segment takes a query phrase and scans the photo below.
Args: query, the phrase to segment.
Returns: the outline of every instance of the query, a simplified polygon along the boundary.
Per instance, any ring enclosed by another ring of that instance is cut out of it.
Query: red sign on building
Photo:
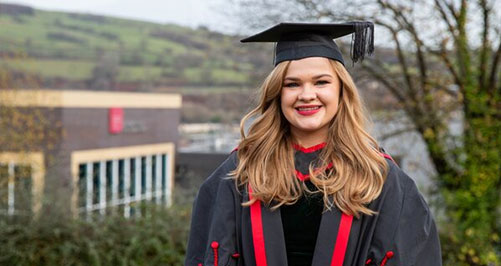
[[[109,111],[109,133],[112,134],[117,134],[122,132],[123,128],[124,117],[123,108],[110,108]]]

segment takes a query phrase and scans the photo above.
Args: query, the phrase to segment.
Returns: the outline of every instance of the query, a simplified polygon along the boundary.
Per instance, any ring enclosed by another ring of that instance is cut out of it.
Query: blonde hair
[[[350,75],[342,64],[334,60],[330,60],[333,69],[341,81],[340,101],[336,115],[330,123],[326,145],[319,154],[320,164],[325,167],[331,162],[333,166],[331,170],[323,171],[314,171],[312,164],[309,169],[311,182],[319,188],[318,193],[322,193],[325,206],[329,210],[335,205],[341,212],[359,217],[360,213],[371,215],[375,213],[365,206],[378,197],[382,189],[388,169],[385,159],[381,156],[377,142],[366,131],[364,127],[367,120],[363,108],[357,89]],[[260,89],[260,97],[258,105],[243,118],[240,125],[241,139],[237,153],[239,161],[237,168],[230,174],[236,181],[236,186],[251,185],[253,200],[243,203],[247,207],[256,200],[262,201],[273,209],[285,204],[294,204],[305,192],[312,193],[306,187],[295,175],[293,141],[291,136],[289,123],[282,113],[280,106],[280,98],[284,78],[291,61],[285,61],[277,65],[264,81]],[[256,117],[246,135],[244,131],[244,124],[252,117]]]

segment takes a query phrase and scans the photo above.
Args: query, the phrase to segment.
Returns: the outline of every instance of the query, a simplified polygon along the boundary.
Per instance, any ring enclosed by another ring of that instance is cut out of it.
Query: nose
[[[308,102],[316,99],[316,93],[313,86],[307,83],[302,87],[302,90],[297,99],[305,102]]]

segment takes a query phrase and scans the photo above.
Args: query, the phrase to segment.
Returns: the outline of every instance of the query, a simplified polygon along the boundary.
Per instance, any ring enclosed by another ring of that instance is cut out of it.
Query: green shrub
[[[122,215],[114,214],[103,216],[96,215],[89,221],[84,218],[72,219],[62,215],[42,215],[36,220],[29,217],[11,217],[1,216],[0,221],[0,265],[136,265],[182,265],[184,259],[186,239],[189,228],[190,212],[188,207],[175,206],[170,208],[149,204],[143,205],[142,210],[143,216],[126,219]]]

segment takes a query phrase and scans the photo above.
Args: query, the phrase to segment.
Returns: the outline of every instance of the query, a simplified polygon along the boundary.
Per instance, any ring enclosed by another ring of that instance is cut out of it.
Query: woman
[[[283,23],[242,41],[276,41],[275,67],[263,83],[259,105],[244,118],[241,124],[242,139],[238,148],[202,185],[195,201],[185,265],[430,265],[441,265],[440,247],[435,225],[427,205],[413,181],[398,168],[388,155],[381,152],[375,140],[364,130],[363,123],[365,119],[356,87],[344,66],[342,55],[332,39],[353,33],[352,61],[357,61],[373,51],[373,25],[364,21],[340,24],[311,24]],[[243,124],[249,117],[256,117],[246,135],[243,131]]]

